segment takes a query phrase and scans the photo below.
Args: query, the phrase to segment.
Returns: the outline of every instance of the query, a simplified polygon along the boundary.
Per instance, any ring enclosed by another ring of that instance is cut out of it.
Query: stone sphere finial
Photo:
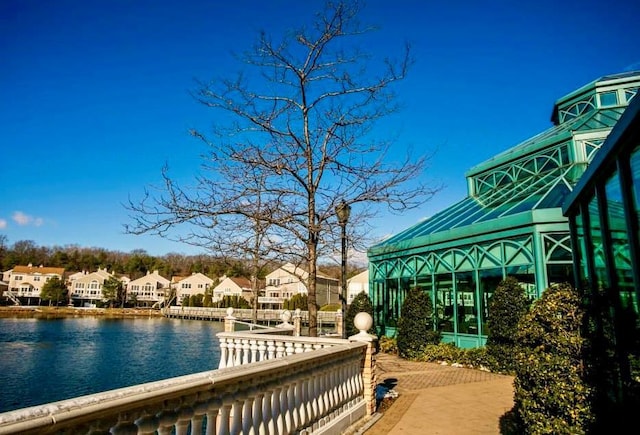
[[[360,334],[367,334],[367,331],[372,327],[373,323],[373,319],[370,314],[364,312],[360,312],[355,315],[354,320],[354,325],[360,332]]]
[[[228,317],[232,317],[233,316],[234,308],[232,307],[228,307],[226,311]]]
[[[301,315],[301,310],[300,308],[296,308],[295,311],[295,315],[298,317],[302,316]]]
[[[284,323],[288,323],[291,318],[291,312],[288,310],[284,310],[281,315],[281,318]]]

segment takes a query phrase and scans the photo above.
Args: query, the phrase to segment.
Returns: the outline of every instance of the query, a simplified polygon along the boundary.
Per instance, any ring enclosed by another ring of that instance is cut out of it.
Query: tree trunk
[[[317,288],[316,284],[317,272],[316,243],[308,243],[309,261],[308,267],[309,273],[307,282],[308,294],[309,331],[309,337],[318,337],[317,322],[317,310],[318,312],[316,293]]]

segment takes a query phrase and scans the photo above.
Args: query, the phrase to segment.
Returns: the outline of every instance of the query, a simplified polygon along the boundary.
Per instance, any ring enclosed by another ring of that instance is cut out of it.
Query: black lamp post
[[[347,338],[346,325],[347,290],[346,287],[346,265],[347,247],[346,226],[350,215],[351,207],[343,200],[337,205],[335,209],[338,221],[341,228],[341,294],[342,316],[342,338]]]

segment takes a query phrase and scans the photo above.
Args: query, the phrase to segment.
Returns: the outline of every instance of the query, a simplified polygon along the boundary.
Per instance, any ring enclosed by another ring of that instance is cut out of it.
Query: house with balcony
[[[309,275],[307,271],[291,263],[287,263],[269,274],[265,277],[266,286],[265,289],[265,296],[259,298],[259,303],[261,308],[270,309],[281,309],[285,300],[297,294],[308,294],[306,283]],[[339,296],[340,292],[339,280],[318,272],[316,283],[316,293],[317,303],[320,307],[330,304],[340,304]]]
[[[123,275],[119,276],[113,273],[108,272],[106,268],[103,269],[99,268],[94,272],[82,271],[69,275],[67,285],[71,300],[74,306],[89,307],[95,307],[97,304],[105,299],[102,291],[104,283],[111,278],[115,278],[121,281],[125,291],[130,281],[129,277]]]
[[[250,303],[251,303],[253,298],[251,281],[249,279],[242,277],[225,277],[213,290],[213,301],[216,302],[221,300],[226,296],[235,296],[242,297]]]
[[[4,294],[5,296],[16,304],[23,305],[40,305],[40,295],[42,288],[46,282],[54,277],[64,281],[64,268],[53,267],[35,266],[30,264],[26,266],[18,265],[11,270],[4,273],[3,276],[8,283],[8,287]]]
[[[103,300],[103,296],[102,292],[103,284],[110,278],[114,276],[105,269],[98,268],[97,271],[89,273],[86,271],[76,273],[69,276],[68,288],[70,293],[71,302],[76,306],[95,307],[97,303]]]
[[[130,281],[127,290],[127,302],[134,302],[135,306],[145,307],[152,307],[157,303],[165,301],[165,297],[170,297],[171,287],[171,281],[158,273],[158,269],[148,273],[143,277]]]
[[[173,277],[171,285],[175,295],[175,300],[177,305],[181,305],[185,297],[189,297],[193,295],[201,294],[204,295],[209,290],[213,288],[215,281],[211,278],[199,272],[186,277]],[[168,305],[173,304],[170,301]]]

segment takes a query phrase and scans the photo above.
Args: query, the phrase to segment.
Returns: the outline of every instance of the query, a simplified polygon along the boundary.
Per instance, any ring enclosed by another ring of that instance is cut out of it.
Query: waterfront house
[[[106,268],[102,269],[99,267],[97,271],[89,273],[85,271],[75,273],[69,276],[69,280],[68,287],[72,303],[76,306],[95,307],[97,303],[103,300],[103,296],[102,292],[103,284],[114,275],[109,273]]]
[[[282,308],[284,301],[297,294],[307,295],[308,291],[306,284],[309,275],[307,271],[291,263],[287,263],[269,274],[265,278],[266,283],[265,292],[265,296],[259,298],[260,305],[264,308],[269,308],[278,309]],[[340,303],[339,296],[340,289],[338,280],[318,272],[316,282],[316,291],[317,305],[322,306],[333,303],[337,304]]]
[[[8,298],[14,301],[19,301],[20,304],[33,305],[38,305],[40,302],[40,294],[43,286],[51,278],[56,277],[63,281],[65,268],[52,267],[35,266],[31,264],[26,266],[20,265],[15,266],[12,270],[8,271],[3,274],[6,278],[8,274],[8,290],[4,293]]]
[[[363,292],[368,295],[369,291],[369,273],[368,269],[360,273],[347,280],[347,303],[350,304],[353,300],[359,293]]]
[[[111,278],[116,278],[121,282],[124,290],[126,291],[130,278],[124,275],[118,275],[111,273],[105,268],[103,269],[99,268],[94,272],[83,271],[74,273],[68,276],[67,281],[67,286],[73,306],[95,307],[98,302],[104,301],[104,296],[102,292],[103,284]]]
[[[127,290],[127,302],[134,302],[136,306],[147,307],[151,307],[155,304],[164,301],[166,297],[170,297],[170,287],[171,281],[158,273],[158,269],[148,273],[143,277],[130,281]]]
[[[251,303],[253,295],[252,294],[252,289],[251,282],[249,279],[241,277],[226,277],[213,289],[213,301],[215,302],[219,301],[226,296],[233,296],[242,297],[250,303]]]
[[[175,293],[176,303],[177,305],[181,305],[185,297],[189,297],[193,295],[201,294],[204,295],[208,290],[212,288],[215,282],[213,279],[201,273],[194,273],[191,275],[186,277],[180,276],[173,276],[171,286]]]

